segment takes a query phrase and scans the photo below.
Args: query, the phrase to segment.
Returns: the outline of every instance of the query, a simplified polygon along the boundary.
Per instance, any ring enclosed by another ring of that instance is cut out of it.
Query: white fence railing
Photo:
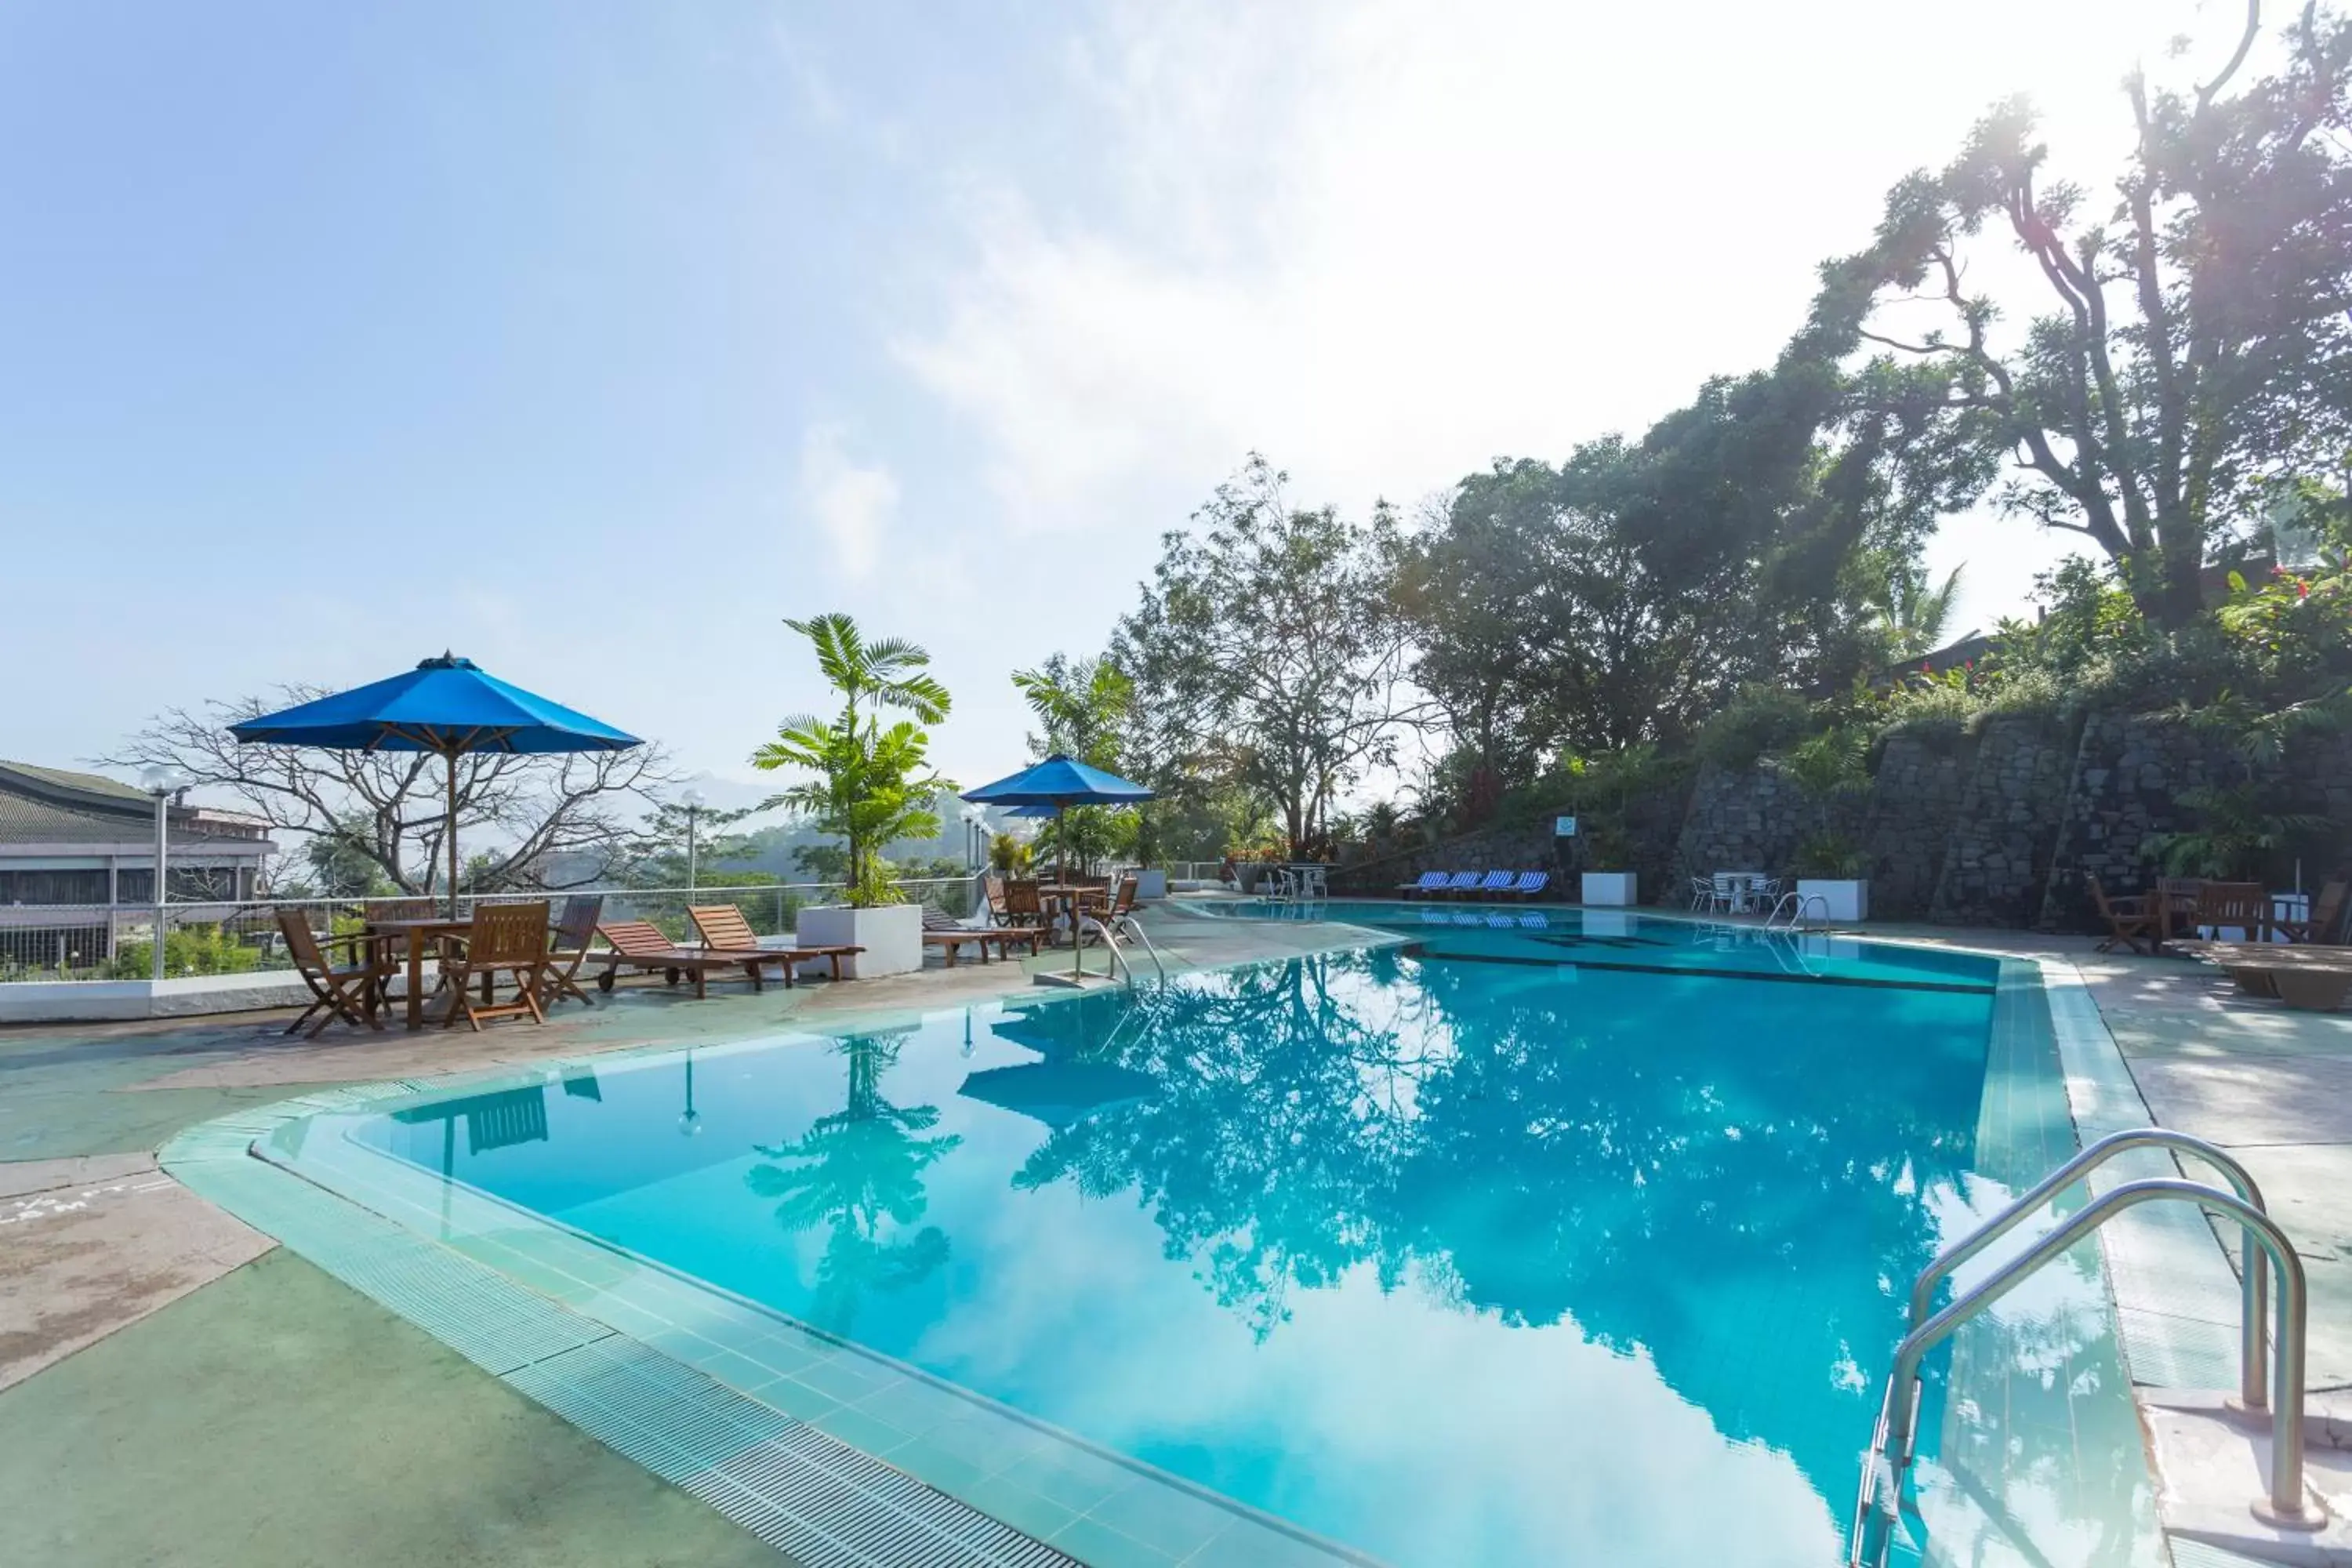
[[[0,982],[143,979],[152,975],[158,910],[152,905],[0,905]],[[381,917],[396,899],[310,898],[169,903],[160,911],[164,931],[165,973],[172,976],[291,968],[276,921],[279,910],[299,910],[311,929],[322,932],[358,931],[372,910]],[[688,905],[734,904],[760,935],[788,933],[801,907],[834,900],[843,883],[806,882],[747,886],[581,889],[461,896],[461,906],[545,900],[559,907],[567,897],[592,896],[604,900],[600,919],[649,920],[675,938],[689,939]],[[900,880],[904,896],[964,919],[979,908],[980,879],[976,876]]]

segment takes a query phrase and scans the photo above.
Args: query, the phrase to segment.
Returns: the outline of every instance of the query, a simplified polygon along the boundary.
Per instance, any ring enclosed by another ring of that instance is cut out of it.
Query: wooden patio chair
[[[2260,883],[2208,881],[2200,889],[2193,922],[2201,931],[2210,931],[2217,941],[2224,930],[2236,930],[2246,942],[2260,942],[2268,931],[2272,916],[2269,897]]]
[[[689,907],[688,916],[708,948],[742,962],[757,981],[759,966],[772,962],[779,964],[788,986],[795,984],[794,966],[803,961],[829,959],[833,980],[843,979],[841,959],[865,952],[862,946],[844,945],[763,948],[738,906],[729,905]]]
[[[449,1028],[462,1015],[477,1033],[483,1019],[528,1015],[535,1023],[546,1022],[540,999],[551,965],[548,902],[535,901],[477,907],[467,933],[446,940],[442,971],[448,980],[452,1000],[443,1026]],[[495,977],[504,972],[514,978],[518,994],[511,1003],[492,1002]],[[484,983],[478,1002],[468,983],[478,977]]]
[[[650,921],[598,921],[595,931],[609,945],[590,954],[587,963],[601,966],[596,982],[601,991],[612,992],[621,968],[663,973],[667,985],[676,985],[682,976],[691,976],[697,999],[707,998],[707,977],[711,971],[741,970],[758,990],[764,990],[757,962],[707,950],[680,948]]]
[[[1005,924],[1010,927],[1028,929],[1041,933],[1048,928],[1048,918],[1044,909],[1038,883],[1034,879],[1013,879],[1004,884]]]
[[[2273,930],[2285,941],[2298,944],[2337,945],[2342,929],[2347,894],[2352,892],[2352,882],[2339,879],[2327,881],[2312,905],[2312,914],[2305,920],[2273,917]]]
[[[1002,925],[1006,924],[1004,900],[1005,882],[1002,877],[992,872],[983,877],[982,889],[985,909],[992,924]]]
[[[2119,942],[2134,952],[2154,955],[2161,938],[2162,916],[2141,896],[2109,897],[2095,873],[2086,877],[2087,889],[2099,915],[2108,927],[2108,935],[2097,944],[2096,952],[2113,952]]]
[[[575,978],[593,947],[603,901],[603,895],[576,895],[567,898],[555,925],[543,998],[544,1005],[551,1007],[567,994],[593,1006],[593,1003]]]
[[[1122,921],[1131,921],[1137,899],[1138,879],[1129,876],[1120,879],[1114,895],[1106,906],[1087,910],[1104,927],[1116,931]],[[1100,941],[1099,936],[1089,933],[1087,940]]]
[[[388,942],[382,937],[357,935],[328,938],[327,946],[347,946],[352,960],[341,967],[330,962],[320,942],[299,910],[278,910],[276,918],[281,936],[314,1001],[283,1033],[292,1036],[316,1017],[307,1037],[315,1037],[330,1022],[337,1020],[379,1031],[383,1027],[377,1013],[383,1000],[383,984],[394,968],[386,956]]]

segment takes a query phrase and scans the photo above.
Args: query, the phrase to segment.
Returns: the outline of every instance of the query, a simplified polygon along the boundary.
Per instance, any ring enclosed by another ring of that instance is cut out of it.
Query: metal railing
[[[1820,895],[1801,895],[1793,889],[1781,895],[1765,920],[1764,930],[1784,929],[1793,931],[1802,931],[1806,910],[1818,905],[1824,923],[1829,921],[1829,909],[1826,899]],[[1779,925],[1785,910],[1788,918],[1785,928]]]
[[[2245,1238],[2240,1402],[2250,1411],[2272,1412],[2272,1447],[2266,1493],[2252,1505],[2257,1517],[2279,1528],[2313,1531],[2325,1525],[2325,1513],[2308,1500],[2304,1484],[2304,1387],[2308,1307],[2305,1272],[2290,1241],[2262,1208],[2259,1191],[2238,1163],[2217,1149],[2184,1135],[2147,1128],[2095,1142],[1935,1260],[1914,1285],[1909,1331],[1897,1348],[1861,1481],[1850,1538],[1849,1568],[1879,1568],[1894,1543],[1904,1476],[1914,1460],[1924,1357],[1953,1332],[2117,1215],[2147,1202],[2184,1202],[2238,1221]],[[2166,1147],[2193,1153],[2224,1172],[2238,1193],[2178,1178],[2153,1178],[2125,1183],[2100,1195],[1924,1321],[1920,1318],[1943,1279],[2063,1187],[2128,1148]],[[2267,1381],[2263,1363],[2265,1275],[2273,1268],[2280,1279]]]
[[[182,901],[175,897],[159,911],[153,904],[0,906],[0,983],[144,979],[151,975],[159,912],[164,931],[165,973],[173,976],[292,969],[276,922],[279,910],[299,910],[312,928],[325,934],[358,931],[369,912],[403,898],[261,898],[240,900]],[[841,883],[803,882],[732,886],[592,888],[460,896],[461,908],[601,895],[604,919],[647,919],[675,939],[691,940],[688,905],[734,904],[759,935],[787,934],[799,910],[841,893]],[[980,875],[900,880],[903,896],[962,920],[982,908]]]
[[[1107,922],[1092,915],[1080,915],[1077,939],[1082,944],[1084,935],[1090,931],[1099,935],[1108,954],[1108,973],[1113,979],[1123,967],[1130,988],[1135,984],[1134,969],[1120,944],[1118,932],[1122,929],[1139,942],[1153,961],[1160,981],[1164,988],[1168,977],[1164,964],[1141,924],[1130,915],[1124,915]]]

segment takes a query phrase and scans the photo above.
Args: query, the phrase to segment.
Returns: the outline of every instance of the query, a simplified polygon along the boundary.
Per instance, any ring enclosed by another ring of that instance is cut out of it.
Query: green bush
[[[220,925],[176,927],[166,934],[164,952],[166,977],[248,973],[257,966],[258,953]],[[112,979],[144,979],[152,974],[152,942],[122,944],[106,971]]]
[[[1812,706],[1801,695],[1781,688],[1750,687],[1741,691],[1701,726],[1694,737],[1694,750],[1702,760],[1728,770],[1748,769],[1767,753],[1780,751],[1801,740],[1815,725]]]

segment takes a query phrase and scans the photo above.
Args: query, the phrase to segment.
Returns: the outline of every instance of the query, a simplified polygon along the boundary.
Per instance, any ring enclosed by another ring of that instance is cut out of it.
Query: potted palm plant
[[[797,915],[796,934],[804,945],[854,945],[866,950],[846,963],[845,973],[859,978],[919,970],[923,957],[920,906],[904,902],[885,850],[894,840],[935,837],[941,829],[934,803],[955,787],[929,766],[927,725],[943,721],[950,707],[949,692],[926,671],[929,656],[919,646],[896,638],[867,643],[847,615],[831,614],[784,623],[809,639],[825,679],[841,700],[841,712],[831,721],[811,714],[788,720],[751,760],[761,770],[798,769],[811,775],[766,802],[806,813],[820,828],[840,836],[847,854],[845,905],[803,907]],[[913,714],[884,726],[884,709]]]

